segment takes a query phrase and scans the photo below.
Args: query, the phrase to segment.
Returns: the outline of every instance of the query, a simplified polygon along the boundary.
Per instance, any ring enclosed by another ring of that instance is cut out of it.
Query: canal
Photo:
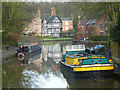
[[[36,53],[32,56],[24,58],[23,62],[19,60],[15,57],[9,62],[3,64],[2,67],[2,84],[3,88],[119,88],[120,82],[120,80],[111,78],[106,80],[97,81],[83,80],[73,80],[68,77],[64,76],[65,75],[61,72],[59,60],[60,62],[62,55],[62,53],[66,44],[71,44],[71,42],[53,42],[55,43],[49,42],[51,43],[46,42],[41,44],[42,47],[41,52],[38,52]],[[88,48],[89,48],[93,46],[93,44],[89,44],[85,46]],[[104,45],[106,46],[107,49],[108,47],[108,45]]]

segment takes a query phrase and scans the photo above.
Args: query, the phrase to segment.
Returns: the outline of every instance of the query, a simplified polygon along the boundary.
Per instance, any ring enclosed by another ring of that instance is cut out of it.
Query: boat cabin
[[[63,62],[64,62],[69,65],[85,65],[100,64],[109,64],[110,62],[111,61],[107,60],[108,59],[103,56],[97,55],[93,55],[89,53],[88,52],[86,48],[85,50],[85,45],[83,44],[79,45],[67,45],[66,48],[66,54],[63,54],[62,61]]]
[[[18,48],[20,49],[17,49],[18,54],[19,53],[24,52],[31,52],[36,51],[40,49],[41,49],[40,44],[33,44],[31,45],[23,45]]]
[[[23,45],[18,48],[20,49],[16,49],[18,50],[16,51],[20,53],[21,52],[28,52],[29,50],[29,49],[28,45]]]

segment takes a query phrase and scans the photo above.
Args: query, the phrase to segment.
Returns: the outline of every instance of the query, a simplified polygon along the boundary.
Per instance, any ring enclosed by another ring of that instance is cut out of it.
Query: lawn
[[[64,40],[71,39],[73,38],[43,38],[43,40]]]

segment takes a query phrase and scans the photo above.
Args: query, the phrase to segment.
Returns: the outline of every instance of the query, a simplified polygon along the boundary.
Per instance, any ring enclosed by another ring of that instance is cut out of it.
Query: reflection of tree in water
[[[3,88],[7,88],[10,87],[15,88],[13,87],[18,88],[31,88],[32,86],[38,88],[40,87],[37,86],[38,84],[42,86],[46,82],[55,78],[59,79],[58,81],[62,82],[62,80],[64,81],[63,77],[60,71],[59,63],[55,61],[58,61],[56,60],[61,58],[60,57],[58,54],[54,55],[58,58],[51,57],[53,58],[49,58],[48,56],[47,52],[48,54],[47,48],[46,51],[47,53],[44,55],[46,55],[46,59],[47,59],[45,62],[44,57],[44,56],[40,56],[43,55],[43,52],[41,55],[39,53],[40,57],[42,58],[37,59],[32,56],[32,58],[30,59],[26,59],[25,61],[17,63],[17,60],[16,59],[10,62],[3,65],[2,76],[3,74],[2,80],[3,78],[2,84],[3,82]],[[31,63],[29,63],[28,64],[29,60],[34,61]],[[57,50],[61,52],[58,53],[60,53],[62,52],[59,50]],[[55,48],[57,46],[56,44]],[[54,54],[56,52],[55,50]],[[60,47],[61,49],[61,46]],[[45,80],[47,81],[44,81]]]
[[[24,87],[23,84],[23,79],[24,75],[22,74],[23,70],[23,66],[22,68],[21,65],[17,64],[17,60],[16,59],[8,63],[2,65],[2,87],[5,88],[9,88],[7,87],[12,88],[17,88]]]

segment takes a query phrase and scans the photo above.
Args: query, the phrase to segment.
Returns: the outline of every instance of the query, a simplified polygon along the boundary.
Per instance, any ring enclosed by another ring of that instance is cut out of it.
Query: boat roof
[[[29,46],[27,45],[20,45],[23,46]]]
[[[79,44],[81,45],[66,45],[66,51],[85,51],[85,45],[83,44]]]

